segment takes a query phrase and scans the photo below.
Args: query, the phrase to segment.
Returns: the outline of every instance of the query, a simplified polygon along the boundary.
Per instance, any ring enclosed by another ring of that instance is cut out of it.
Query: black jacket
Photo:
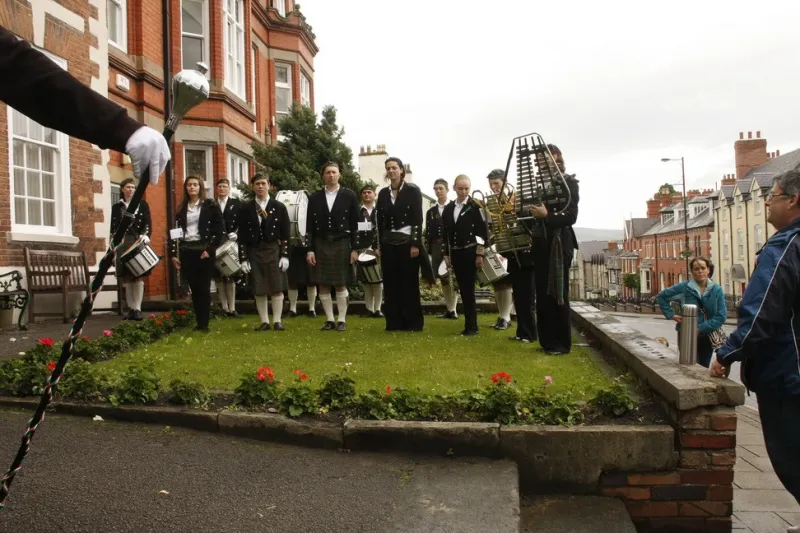
[[[146,235],[150,237],[152,233],[152,225],[151,216],[148,204],[145,200],[141,200],[132,222],[127,229],[126,234],[137,236]],[[111,211],[110,234],[113,236],[123,219],[123,213],[126,208],[122,201],[120,201],[113,205]]]
[[[482,217],[480,208],[470,197],[459,213],[458,221],[454,221],[454,214],[456,202],[450,202],[443,211],[441,219],[443,224],[445,237],[443,249],[444,255],[449,255],[454,248],[461,248],[478,242],[476,237],[481,237],[484,243],[488,243],[488,233],[486,224]],[[476,245],[478,255],[483,255],[483,245]]]
[[[226,202],[224,211],[222,211],[223,218],[225,225],[225,233],[238,232],[238,218],[241,207],[244,203],[240,200],[229,196]]]
[[[368,214],[366,207],[362,206],[359,211],[359,216],[358,223],[367,222],[372,222],[372,230],[368,231],[358,231],[356,249],[362,250],[370,247],[373,245],[375,238],[375,226],[377,222],[377,210],[374,204],[373,206],[372,213]]]
[[[0,28],[0,100],[42,125],[95,144],[104,149],[108,148],[123,152],[128,138],[143,125],[129,117],[126,110],[80,82],[42,53],[32,48],[28,42],[18,39],[4,27]]]
[[[206,251],[214,258],[216,249],[222,242],[222,237],[224,233],[224,223],[218,203],[212,199],[205,199],[201,205],[200,216],[198,228],[202,241],[207,244]],[[184,206],[176,215],[175,220],[178,226],[186,233],[187,223],[187,210]],[[177,253],[176,245],[177,241],[173,239],[173,253]]]
[[[579,187],[578,182],[573,175],[565,174],[565,179],[571,195],[571,200],[569,205],[562,213],[556,213],[550,209],[547,216],[544,220],[548,238],[552,238],[560,228],[562,242],[562,247],[565,252],[571,255],[573,249],[578,249],[578,242],[573,227],[577,220],[578,215],[579,193]]]
[[[438,207],[438,201],[434,206],[429,209],[426,214],[425,235],[425,246],[427,250],[431,250],[431,242],[434,240],[442,240],[445,238],[444,233],[444,227]],[[450,202],[444,206],[446,207],[453,202]]]
[[[338,237],[347,235],[351,242],[352,249],[357,249],[358,239],[357,231],[360,212],[360,208],[356,194],[351,190],[340,186],[331,210],[328,209],[325,189],[312,193],[309,199],[307,210],[307,234],[308,250],[311,252],[315,251],[316,242],[329,236]]]
[[[238,216],[238,239],[240,260],[245,261],[247,257],[247,247],[258,245],[262,239],[260,221],[255,200],[240,204]],[[277,241],[280,248],[280,256],[289,258],[288,244],[290,233],[290,223],[286,206],[270,196],[266,207],[268,232],[270,236],[268,242]]]
[[[415,184],[404,183],[401,188],[393,205],[390,197],[391,191],[389,186],[380,190],[376,204],[377,220],[381,241],[391,232],[411,225],[411,244],[418,247],[422,247],[422,227],[423,223],[422,206],[422,195],[420,189]],[[382,243],[376,243],[377,247]]]

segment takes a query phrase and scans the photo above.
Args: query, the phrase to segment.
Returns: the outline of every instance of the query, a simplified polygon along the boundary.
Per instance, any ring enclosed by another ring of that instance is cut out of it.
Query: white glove
[[[141,239],[144,244],[149,244],[150,240],[150,238],[145,234],[146,235],[141,235]]]
[[[238,236],[237,233],[233,232],[232,232],[227,235],[229,240],[234,242],[237,241]]]
[[[288,270],[289,266],[289,261],[286,257],[282,257],[279,261],[278,265],[281,270],[281,271],[285,272]]]
[[[251,267],[249,261],[246,261],[241,264],[241,272],[245,274],[246,274],[250,273],[251,269]]]
[[[127,141],[125,151],[131,158],[135,177],[141,178],[145,169],[149,169],[150,175],[150,184],[157,184],[160,174],[164,172],[167,164],[170,160],[171,156],[167,142],[162,134],[147,126],[142,126]]]

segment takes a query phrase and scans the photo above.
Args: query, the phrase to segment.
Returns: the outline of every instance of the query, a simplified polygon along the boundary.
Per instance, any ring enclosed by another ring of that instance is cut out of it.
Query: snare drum
[[[498,254],[493,248],[486,248],[483,263],[483,267],[477,271],[477,278],[480,285],[485,286],[495,282],[508,276],[505,259]]]
[[[135,277],[140,277],[145,275],[155,268],[161,259],[149,245],[144,243],[140,236],[120,257],[120,261],[128,271]]]
[[[294,246],[302,245],[307,234],[307,209],[309,196],[307,190],[293,191],[283,190],[278,192],[275,198],[286,206],[290,223],[290,244]]]
[[[382,271],[377,259],[373,254],[365,252],[358,255],[358,270],[362,283],[378,283],[382,282]]]
[[[235,241],[229,241],[216,248],[215,266],[223,277],[230,278],[238,274],[241,269],[238,256],[238,247]]]
[[[439,265],[437,273],[440,278],[446,278],[448,275],[448,270],[446,262],[442,260]]]

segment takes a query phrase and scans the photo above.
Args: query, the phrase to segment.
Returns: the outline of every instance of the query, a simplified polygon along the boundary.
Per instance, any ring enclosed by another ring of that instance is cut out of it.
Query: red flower
[[[55,370],[56,366],[56,363],[52,361],[50,361],[47,366],[48,370],[51,371]]]
[[[90,342],[90,338],[87,336],[83,336],[82,339],[83,340],[88,342],[89,340]]]
[[[301,370],[296,368],[296,369],[293,370],[293,373],[299,376],[302,372]]]
[[[306,381],[307,379],[307,374],[304,373],[299,376],[299,377],[301,381]]]
[[[387,385],[385,389],[387,395],[390,395],[391,393],[392,388],[391,385]]]
[[[274,378],[274,371],[270,368],[265,366],[258,369],[257,374],[257,378],[259,381],[263,381],[267,378],[269,383],[272,383]]]
[[[164,313],[162,316],[162,318],[167,319],[169,319],[171,315],[169,314],[171,313]]]
[[[156,320],[155,323],[158,327],[159,326],[163,325],[163,321],[159,319],[160,320]]]
[[[508,374],[505,372],[499,372],[495,374],[491,378],[493,383],[499,383],[503,381],[507,382],[505,383],[509,383],[512,381],[512,377]]]
[[[151,313],[149,316],[149,318],[154,319],[156,318],[156,314],[155,313]]]
[[[187,313],[187,311],[183,309],[181,309],[175,312],[179,316],[185,316]]]
[[[103,335],[108,336],[112,336],[112,331],[107,329],[105,330],[103,330]]]
[[[52,338],[40,338],[38,341],[40,345],[48,347],[52,347],[54,344],[54,342]]]

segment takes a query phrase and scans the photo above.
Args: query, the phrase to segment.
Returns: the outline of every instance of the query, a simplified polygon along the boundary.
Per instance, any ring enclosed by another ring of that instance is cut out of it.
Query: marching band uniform
[[[216,249],[221,242],[224,232],[224,222],[218,203],[212,199],[206,199],[191,205],[185,205],[176,215],[175,222],[183,231],[183,237],[181,241],[179,259],[191,291],[191,296],[196,316],[198,330],[207,331],[210,317],[210,286]],[[207,252],[209,257],[201,259],[202,252]],[[176,245],[178,241],[174,240],[172,244]]]
[[[515,335],[509,339],[529,343],[538,340],[538,334],[534,310],[536,294],[533,257],[531,249],[527,249],[511,253],[507,263],[509,276],[513,285],[513,302],[517,312],[516,316],[517,324]]]
[[[261,323],[255,330],[261,331],[270,330],[268,307],[268,299],[270,295],[273,315],[273,328],[279,332],[285,329],[281,322],[284,297],[283,293],[289,288],[286,273],[289,267],[288,246],[290,223],[286,206],[268,195],[263,201],[257,198],[243,204],[240,208],[238,218],[239,223],[238,232],[240,260],[246,262],[245,271],[250,273],[251,284]]]
[[[497,322],[490,327],[500,330],[506,330],[510,325],[512,308],[514,303],[513,300],[513,286],[508,279],[503,278],[492,284],[498,309],[499,315]],[[513,259],[503,256],[509,262]]]
[[[293,244],[289,243],[289,255],[290,265],[287,271],[288,284],[289,310],[289,317],[293,317],[297,316],[297,303],[299,296],[298,286],[305,286],[306,288],[309,313],[310,317],[316,317],[315,306],[317,294],[316,267],[307,263],[306,258],[308,250],[306,246]]]
[[[378,232],[380,242],[376,242],[375,248],[380,249],[385,291],[384,313],[386,318],[386,331],[422,331],[424,324],[420,297],[419,276],[421,265],[425,276],[425,265],[421,263],[427,259],[422,240],[422,193],[416,185],[402,181],[394,198],[390,186],[380,190],[376,204]],[[421,253],[415,258],[411,257],[411,245],[419,247]]]
[[[377,223],[377,211],[374,204],[371,206],[362,205],[359,214],[359,224],[368,224],[369,230],[359,230],[357,234],[357,244],[356,248],[360,254],[372,247],[375,239],[375,227]],[[364,298],[367,316],[377,318],[383,318],[381,307],[383,296],[383,282],[372,283],[368,283],[365,278],[361,275],[359,270],[359,275],[364,291]]]
[[[225,241],[230,240],[237,241],[238,237],[237,233],[238,227],[238,223],[237,219],[242,203],[239,199],[228,196],[218,198],[218,203],[223,216],[225,227]],[[222,309],[228,316],[237,317],[241,316],[236,312],[235,305],[235,299],[236,281],[231,278],[223,276],[215,266],[215,281]]]
[[[144,292],[144,282],[143,277],[150,276],[150,271],[139,277],[134,277],[121,260],[121,257],[140,237],[145,244],[149,243],[152,230],[152,224],[149,206],[146,201],[142,199],[138,206],[133,219],[126,232],[116,255],[115,270],[115,275],[125,288],[125,296],[129,311],[126,319],[139,321],[143,319],[141,308]],[[112,206],[111,215],[110,236],[113,236],[123,219],[123,213],[127,210],[129,203],[123,198]],[[120,185],[121,191],[128,183],[134,183],[133,178],[126,178]]]
[[[443,251],[444,256],[449,257],[456,278],[464,308],[465,322],[465,327],[461,334],[470,336],[478,334],[477,311],[475,295],[475,284],[477,275],[476,258],[484,256],[484,246],[477,243],[477,237],[481,238],[485,244],[488,240],[488,231],[480,209],[471,197],[467,197],[462,204],[454,200],[446,206],[442,215],[445,237]]]
[[[443,249],[445,245],[445,224],[442,217],[444,211],[452,202],[443,204],[437,203],[426,212],[426,220],[425,239],[426,249],[431,253],[431,265],[434,273],[438,278],[439,267],[444,257]],[[449,276],[439,277],[441,283],[447,311],[439,316],[441,318],[454,319],[458,319],[457,309],[458,294],[455,287],[452,287],[449,282]]]
[[[318,285],[323,288],[319,294],[321,303],[326,315],[326,321],[322,330],[346,331],[345,325],[349,294],[346,286],[354,281],[353,266],[350,262],[351,251],[357,250],[357,236],[359,212],[360,211],[356,194],[351,190],[339,185],[331,192],[326,187],[311,194],[308,205],[308,255],[314,255],[316,262],[316,274]],[[336,299],[339,319],[334,324],[333,303],[330,292],[330,286],[336,287]]]
[[[544,224],[544,236],[534,239],[532,248],[535,272],[536,298],[536,306],[540,344],[547,353],[555,355],[569,353],[571,346],[571,328],[569,298],[569,270],[573,255],[578,244],[573,228],[578,216],[579,188],[578,182],[573,176],[563,173],[571,195],[571,203],[562,213],[548,212],[545,218],[539,220]],[[559,150],[551,144],[550,149],[554,151]]]

